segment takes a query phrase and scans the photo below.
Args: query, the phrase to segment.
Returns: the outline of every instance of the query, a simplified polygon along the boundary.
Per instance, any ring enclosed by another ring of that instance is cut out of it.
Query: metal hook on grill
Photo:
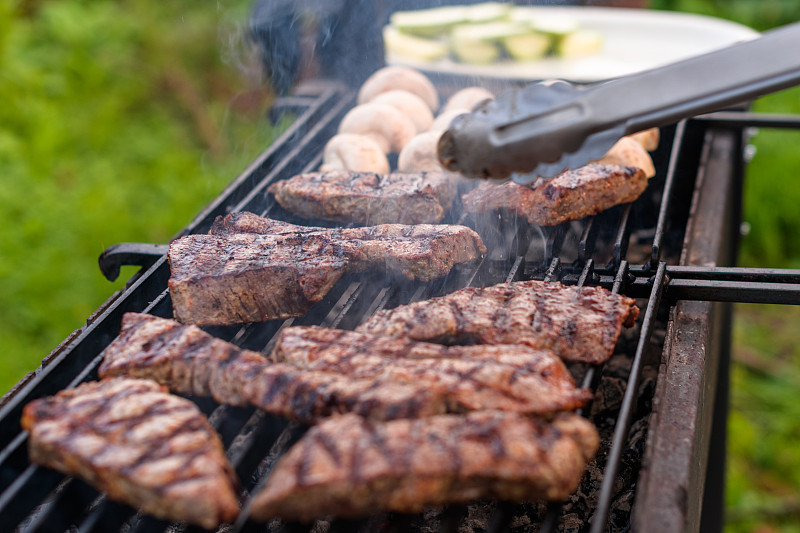
[[[121,243],[112,246],[103,251],[98,259],[99,267],[104,276],[110,281],[114,281],[119,277],[121,266],[126,265],[139,266],[146,269],[153,265],[156,261],[167,253],[170,246],[166,245],[142,243]]]

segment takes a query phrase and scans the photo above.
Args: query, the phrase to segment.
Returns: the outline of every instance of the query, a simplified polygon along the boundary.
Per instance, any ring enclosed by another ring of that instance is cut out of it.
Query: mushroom
[[[452,109],[437,116],[430,127],[428,131],[437,131],[441,133],[448,129],[450,124],[455,117],[469,112],[469,110],[461,109]]]
[[[425,102],[433,113],[438,109],[438,94],[435,87],[425,75],[411,68],[398,66],[388,66],[374,72],[362,85],[359,91],[357,103],[362,104],[370,101],[378,95],[391,90],[404,90],[417,95]]]
[[[635,140],[629,137],[621,137],[602,158],[594,161],[596,163],[611,165],[617,165],[637,167],[642,169],[648,178],[655,176],[655,169],[651,158],[647,151]]]
[[[655,127],[635,133],[628,136],[634,139],[648,151],[652,151],[656,149],[658,145],[660,135],[659,128]]]
[[[441,131],[429,131],[418,134],[410,140],[399,154],[397,164],[398,172],[446,171],[446,170],[439,161],[437,150],[438,141],[441,136]]]
[[[472,110],[478,104],[484,101],[494,99],[494,94],[485,88],[475,86],[462,89],[453,94],[447,101],[441,112],[443,114],[449,111],[456,110],[460,110],[468,112]]]
[[[399,110],[387,104],[369,102],[365,104],[355,106],[344,116],[339,126],[338,133],[351,133],[369,136],[377,142],[384,153],[397,153],[416,133],[416,128],[413,122]]]
[[[417,133],[425,131],[430,127],[434,119],[432,112],[426,103],[417,95],[407,91],[401,90],[392,90],[380,94],[370,101],[372,103],[380,103],[387,104],[397,109],[410,118],[415,125]]]
[[[342,133],[334,136],[329,140],[324,149],[323,160],[320,170],[325,171],[343,169],[364,172],[372,172],[382,174],[390,172],[390,166],[387,158],[380,146],[375,140],[368,136],[349,133]]]

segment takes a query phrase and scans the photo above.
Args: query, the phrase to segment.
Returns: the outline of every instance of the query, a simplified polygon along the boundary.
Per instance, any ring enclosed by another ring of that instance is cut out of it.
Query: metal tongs
[[[800,23],[794,23],[765,33],[758,38],[650,70],[596,84],[579,86],[563,81],[546,81],[502,93],[496,99],[482,103],[470,113],[456,117],[439,140],[438,149],[440,161],[449,169],[468,176],[501,180],[511,177],[518,183],[529,183],[538,176],[552,177],[569,168],[576,168],[603,156],[620,137],[653,127],[674,123],[680,119],[712,111],[800,83]]]

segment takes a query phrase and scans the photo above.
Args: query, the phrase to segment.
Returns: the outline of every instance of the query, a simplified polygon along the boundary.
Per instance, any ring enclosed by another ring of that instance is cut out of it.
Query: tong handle
[[[624,123],[624,132],[628,134],[652,127],[666,125],[687,117],[719,109],[725,106],[741,102],[800,83],[800,23],[794,23],[765,33],[758,38],[661,67],[606,82],[588,89],[585,96],[597,130],[609,129]]]

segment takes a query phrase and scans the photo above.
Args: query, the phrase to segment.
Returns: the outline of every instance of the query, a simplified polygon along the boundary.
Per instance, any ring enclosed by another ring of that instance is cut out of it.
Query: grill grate
[[[677,298],[740,300],[745,287],[753,299],[798,300],[800,272],[742,269],[678,267],[689,223],[698,167],[702,169],[708,121],[685,121],[662,131],[662,145],[653,157],[659,171],[641,199],[589,219],[542,230],[512,219],[472,218],[465,215],[444,222],[469,224],[483,235],[490,250],[478,264],[456,266],[447,277],[427,284],[387,278],[381,274],[345,275],[305,317],[234,327],[205,328],[213,335],[254,351],[269,352],[278,330],[291,325],[318,325],[351,329],[378,310],[451,292],[458,288],[525,279],[559,280],[567,284],[598,285],[639,298],[645,313],[639,324],[620,341],[621,351],[604,367],[571,366],[573,372],[583,385],[605,394],[604,379],[621,367],[623,386],[619,408],[610,413],[595,406],[594,421],[608,432],[595,466],[602,474],[601,487],[589,499],[597,502],[582,516],[580,530],[591,526],[593,532],[629,527],[631,512],[616,518],[615,505],[625,506],[634,491],[629,483],[623,498],[614,483],[623,472],[635,485],[637,474],[625,465],[623,457],[644,441],[631,445],[628,435],[633,425],[647,429],[647,414],[638,411],[653,398],[653,390],[641,391],[643,369],[652,363],[652,351],[660,352],[670,307]],[[100,352],[117,334],[123,312],[136,311],[171,317],[171,304],[166,284],[170,272],[161,248],[156,249],[124,290],[100,309],[83,329],[74,334],[46,359],[42,367],[3,399],[0,418],[0,524],[12,524],[20,531],[192,531],[197,529],[168,523],[139,514],[131,507],[112,502],[81,481],[28,463],[25,433],[19,430],[20,409],[30,400],[96,378]],[[538,521],[540,531],[555,531],[586,502],[515,505],[491,502],[452,506],[418,515],[379,513],[363,521],[334,521],[329,524],[255,524],[248,521],[248,495],[260,488],[275,462],[302,434],[305,428],[257,410],[216,405],[212,400],[193,398],[219,432],[241,482],[244,507],[238,522],[225,531],[460,531],[473,525],[489,532],[504,531],[529,521]],[[323,143],[333,134],[343,114],[353,105],[355,95],[337,84],[319,82],[307,86],[272,110],[276,114],[289,111],[298,115],[289,130],[181,233],[207,232],[216,215],[245,210],[300,224],[310,224],[282,210],[265,191],[271,182],[319,167]],[[124,263],[136,257],[107,254],[105,261]],[[601,482],[597,479],[587,479],[579,493]]]

